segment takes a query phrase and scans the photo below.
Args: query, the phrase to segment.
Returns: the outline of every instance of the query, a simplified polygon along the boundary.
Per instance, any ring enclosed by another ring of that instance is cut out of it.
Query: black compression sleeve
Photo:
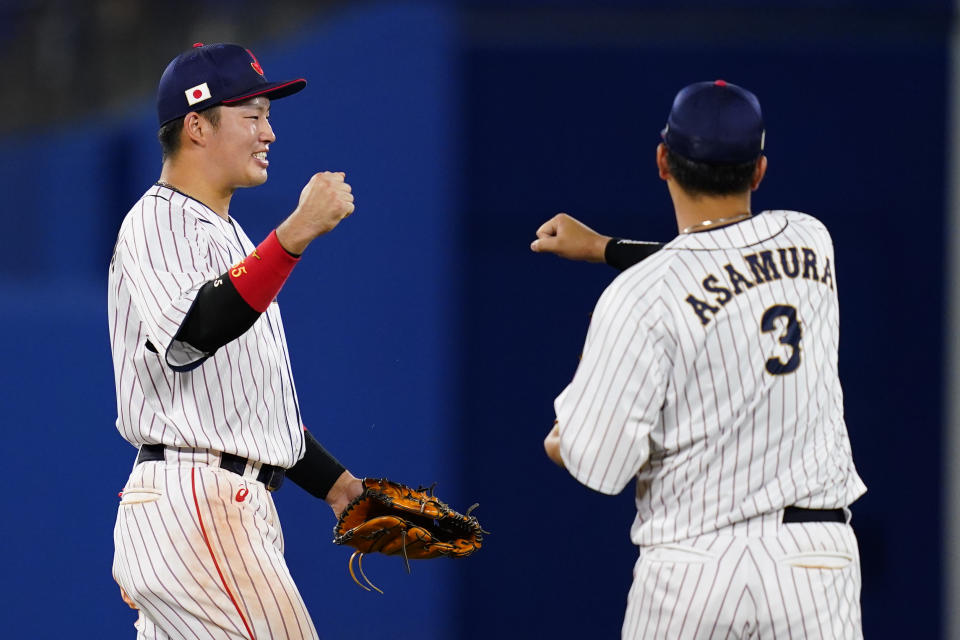
[[[327,495],[341,474],[345,471],[345,467],[330,454],[314,437],[309,431],[304,430],[306,451],[302,459],[285,473],[288,478],[311,494],[321,499],[325,499]]]
[[[638,263],[663,248],[664,244],[660,243],[629,240],[617,238],[612,238],[605,247],[605,262],[618,270],[622,271]]]
[[[186,343],[208,354],[212,354],[222,346],[235,339],[247,331],[261,314],[251,307],[239,294],[226,273],[218,278],[203,285],[175,338]]]

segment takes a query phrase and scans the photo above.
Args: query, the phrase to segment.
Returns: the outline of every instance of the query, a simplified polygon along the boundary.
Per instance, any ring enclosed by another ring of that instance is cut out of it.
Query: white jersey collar
[[[743,248],[762,243],[781,233],[788,226],[788,220],[784,211],[764,211],[737,223],[710,230],[680,235],[665,245],[666,249],[706,250]]]
[[[183,210],[193,213],[198,218],[203,221],[213,224],[220,228],[229,229],[230,225],[229,221],[225,220],[209,207],[203,203],[188,195],[178,190],[168,186],[159,184],[154,184],[148,192],[162,199],[174,202],[181,206]]]

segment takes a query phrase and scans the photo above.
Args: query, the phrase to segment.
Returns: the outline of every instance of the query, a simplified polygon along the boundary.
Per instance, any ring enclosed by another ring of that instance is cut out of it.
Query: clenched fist
[[[314,174],[302,190],[297,208],[277,229],[277,237],[283,247],[291,253],[301,254],[313,239],[330,231],[354,211],[354,199],[351,186],[347,183],[343,172],[322,172]]]
[[[531,243],[531,250],[535,252],[552,253],[567,259],[604,263],[605,248],[611,238],[598,233],[567,214],[561,212],[543,224],[536,232],[537,239]]]

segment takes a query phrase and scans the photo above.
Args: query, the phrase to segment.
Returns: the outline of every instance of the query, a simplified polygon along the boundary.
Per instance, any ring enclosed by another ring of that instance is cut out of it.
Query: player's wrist
[[[363,492],[363,484],[361,480],[357,478],[348,470],[344,470],[331,488],[324,500],[332,509],[337,516],[343,512],[347,505]]]
[[[606,250],[608,245],[613,239],[612,237],[599,234],[598,233],[592,244],[591,254],[588,261],[599,263],[605,263]]]
[[[299,256],[303,254],[309,244],[315,237],[298,225],[292,215],[279,225],[275,231],[277,239],[282,247],[289,253],[294,256]]]

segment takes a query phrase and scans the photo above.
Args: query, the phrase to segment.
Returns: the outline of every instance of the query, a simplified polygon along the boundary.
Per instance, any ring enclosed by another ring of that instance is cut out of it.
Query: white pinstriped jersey
[[[158,184],[150,188],[128,213],[121,226],[109,274],[108,314],[118,407],[117,428],[132,445],[159,443],[174,447],[190,447],[227,452],[259,462],[290,468],[303,456],[304,444],[301,420],[280,313],[275,301],[244,335],[224,346],[210,358],[174,338],[202,285],[224,273],[255,248],[235,220],[226,221],[203,204]]]
[[[678,236],[657,253],[622,273],[605,291],[595,307],[580,364],[571,383],[555,400],[562,460],[579,482],[602,493],[617,494],[635,476],[637,515],[630,535],[638,546],[667,543],[722,529],[791,506],[826,509],[848,506],[867,490],[855,470],[844,419],[837,365],[839,317],[832,241],[825,227],[815,218],[798,212],[768,211],[736,224],[709,231]]]

